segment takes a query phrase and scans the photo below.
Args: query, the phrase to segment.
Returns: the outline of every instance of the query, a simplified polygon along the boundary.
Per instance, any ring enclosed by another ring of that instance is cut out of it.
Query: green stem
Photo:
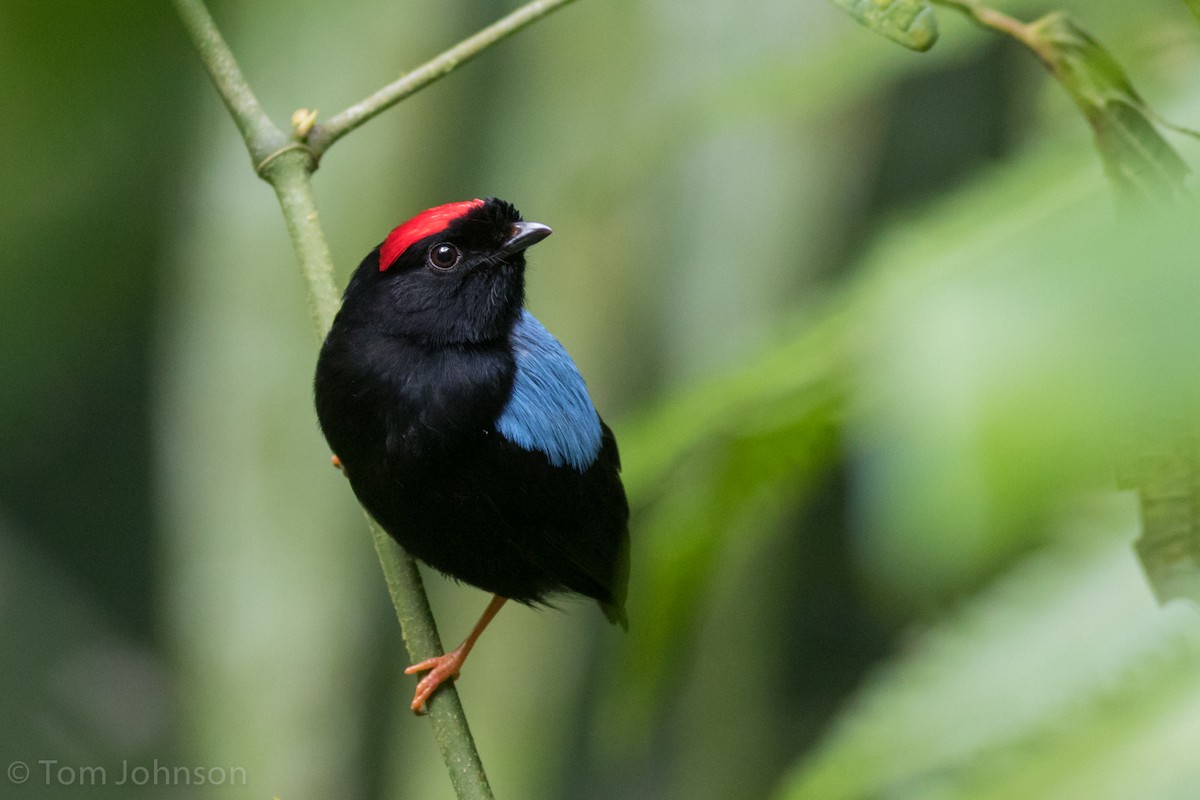
[[[484,50],[541,18],[566,5],[574,0],[533,0],[403,76],[359,102],[331,117],[328,122],[314,126],[307,137],[307,144],[318,160],[334,142],[388,108],[424,88],[473,58]]]
[[[333,259],[321,227],[312,189],[311,172],[311,158],[305,150],[288,148],[264,164],[262,175],[275,190],[308,291],[309,306],[317,334],[323,338],[331,326],[340,304],[340,299],[333,280]]]
[[[308,289],[310,309],[318,333],[323,336],[331,325],[340,303],[332,278],[333,261],[320,225],[311,186],[311,159],[305,150],[290,148],[266,163],[262,175],[274,186]],[[368,524],[411,661],[415,663],[444,652],[416,562],[368,517]],[[491,800],[492,793],[454,684],[445,684],[427,703],[435,737],[458,797],[462,800]]]
[[[956,10],[967,16],[981,27],[1009,36],[1029,48],[1043,63],[1049,70],[1054,71],[1056,63],[1053,52],[1049,50],[1039,36],[1035,34],[1030,25],[989,7],[976,0],[930,0],[933,4]]]
[[[177,11],[211,78],[243,137],[256,167],[266,161],[272,154],[288,144],[288,136],[272,123],[243,76],[235,59],[216,26],[203,0],[174,0]]]
[[[308,291],[310,310],[318,336],[325,336],[339,307],[339,297],[333,279],[333,259],[321,227],[312,190],[311,177],[317,161],[308,147],[293,141],[269,120],[249,87],[202,0],[175,0],[175,5],[204,64],[242,134],[258,174],[274,187]],[[435,623],[415,561],[372,521],[369,526],[410,657],[415,662],[443,652]],[[446,683],[427,703],[434,734],[459,800],[492,800],[492,793],[454,685]]]
[[[385,574],[387,585],[402,629],[407,650],[413,663],[444,652],[416,563],[378,524],[367,518],[376,550]],[[475,746],[460,698],[452,685],[445,684],[425,703],[433,724],[434,736],[458,798],[462,800],[494,800],[484,768]]]

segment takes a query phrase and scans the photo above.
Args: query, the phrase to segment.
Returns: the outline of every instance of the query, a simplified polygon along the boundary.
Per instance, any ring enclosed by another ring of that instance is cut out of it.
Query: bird
[[[579,370],[561,343],[525,308],[526,250],[553,233],[547,225],[526,221],[510,202],[492,197],[444,204],[422,212],[394,228],[362,261],[347,284],[340,308],[320,350],[313,384],[319,427],[358,500],[379,525],[410,554],[445,575],[493,594],[479,621],[456,649],[408,667],[406,674],[422,673],[410,707],[419,715],[438,686],[455,678],[482,632],[508,600],[532,606],[553,606],[559,596],[579,595],[595,600],[609,621],[629,629],[625,606],[629,568],[629,508],[620,475],[620,458],[614,433],[598,414]]]

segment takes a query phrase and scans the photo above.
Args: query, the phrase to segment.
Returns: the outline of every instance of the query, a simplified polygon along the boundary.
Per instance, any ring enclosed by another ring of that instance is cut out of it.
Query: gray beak
[[[521,251],[543,240],[552,233],[552,229],[546,225],[534,222],[518,222],[512,226],[509,237],[502,246],[502,253],[509,254]]]

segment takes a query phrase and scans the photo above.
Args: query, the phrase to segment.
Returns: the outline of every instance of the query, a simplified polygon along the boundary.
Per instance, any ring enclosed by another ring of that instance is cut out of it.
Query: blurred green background
[[[557,231],[531,258],[529,305],[571,350],[621,444],[635,516],[629,635],[610,629],[589,603],[554,611],[505,610],[476,650],[458,685],[498,798],[1195,798],[1200,774],[1200,631],[1191,606],[1158,606],[1130,547],[1138,533],[1136,497],[1116,490],[1113,467],[1134,451],[1142,429],[1182,415],[1200,391],[1200,242],[1195,208],[1120,216],[1083,118],[1028,54],[942,11],[942,42],[924,56],[902,50],[817,1],[582,0],[496,48],[336,145],[315,180],[340,282],[395,223],[432,204],[494,193]],[[42,3],[0,4],[0,382],[0,789],[3,798],[448,798],[451,791],[426,722],[410,715],[401,639],[364,524],[317,431],[309,393],[317,343],[280,215],[167,3]],[[213,12],[269,114],[281,123],[301,105],[332,114],[514,7],[512,2],[213,3]],[[1110,49],[1153,108],[1182,123],[1200,121],[1200,27],[1179,0],[1012,3],[999,6],[1024,18],[1065,7]],[[483,593],[426,576],[444,640],[458,641],[487,601]],[[1200,160],[1200,145],[1171,137],[1188,163]]]

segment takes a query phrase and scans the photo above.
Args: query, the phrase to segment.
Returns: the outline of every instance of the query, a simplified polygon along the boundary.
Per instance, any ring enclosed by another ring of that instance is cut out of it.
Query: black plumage
[[[618,448],[611,431],[597,416],[576,369],[564,350],[524,308],[525,249],[550,234],[547,227],[523,221],[513,205],[494,199],[438,206],[404,223],[364,259],[346,289],[342,306],[320,352],[315,379],[315,399],[320,426],[359,500],[384,529],[413,555],[446,574],[500,596],[526,603],[544,603],[557,593],[577,593],[597,600],[610,620],[625,624],[624,605],[628,558],[628,508],[620,479]],[[441,671],[453,675],[500,600],[464,645],[460,657]]]

